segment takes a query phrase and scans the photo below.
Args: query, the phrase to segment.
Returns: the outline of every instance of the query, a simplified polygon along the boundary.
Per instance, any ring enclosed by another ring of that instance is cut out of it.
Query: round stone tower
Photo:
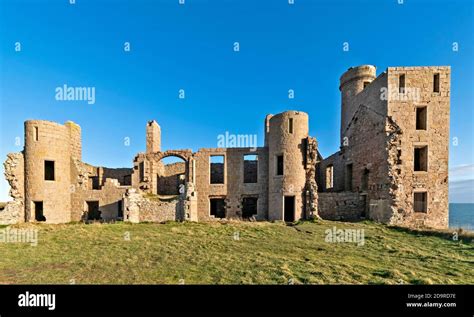
[[[70,221],[71,209],[71,171],[72,157],[80,156],[81,151],[80,136],[80,127],[73,122],[69,122],[63,125],[52,122],[39,120],[27,120],[25,124],[25,147],[24,151],[25,161],[25,205],[26,221],[45,221],[49,223],[62,223]]]
[[[341,92],[341,117],[340,136],[342,141],[343,134],[359,105],[357,102],[353,102],[353,97],[360,92],[370,83],[376,78],[376,67],[372,65],[363,65],[349,68],[340,78],[340,84],[339,88]]]
[[[288,111],[273,116],[269,118],[269,127],[267,135],[267,142],[269,150],[269,220],[281,220],[292,221],[300,219],[304,216],[304,207],[303,195],[306,179],[304,163],[305,140],[308,136],[309,131],[308,116],[305,112],[292,111]]]

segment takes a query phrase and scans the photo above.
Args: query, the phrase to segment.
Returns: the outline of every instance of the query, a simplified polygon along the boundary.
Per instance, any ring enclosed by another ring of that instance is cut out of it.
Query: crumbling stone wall
[[[71,196],[72,207],[71,212],[71,221],[77,221],[86,220],[88,211],[87,202],[90,201],[99,201],[99,210],[101,213],[101,219],[105,221],[109,221],[117,219],[120,209],[123,209],[122,200],[125,193],[129,186],[121,186],[119,182],[115,179],[111,179],[107,178],[104,184],[100,190],[84,189],[76,186],[76,189]]]
[[[22,153],[9,153],[5,162],[4,163],[5,176],[10,186],[9,194],[14,200],[7,203],[3,210],[0,210],[0,225],[14,224],[20,222],[24,222],[25,218],[24,209],[24,157]]]
[[[152,199],[146,197],[141,193],[135,189],[132,188],[127,190],[124,196],[124,221],[135,223],[142,222],[159,222],[183,220],[184,210],[184,195],[181,195],[175,199],[168,201],[162,201],[156,197]]]

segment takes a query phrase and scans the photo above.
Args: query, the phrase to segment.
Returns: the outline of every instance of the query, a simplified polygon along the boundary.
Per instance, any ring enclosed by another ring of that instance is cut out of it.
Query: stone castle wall
[[[328,220],[349,221],[357,220],[364,216],[365,216],[365,199],[357,193],[349,192],[330,192],[326,193],[318,193],[318,212],[321,218]]]
[[[339,151],[324,159],[318,154],[318,142],[309,135],[309,118],[305,112],[288,111],[275,115],[267,115],[265,119],[265,146],[256,148],[220,148],[193,150],[172,150],[161,152],[161,127],[154,121],[148,122],[146,128],[146,152],[137,154],[132,169],[97,167],[82,162],[81,128],[71,121],[62,125],[49,121],[31,120],[25,122],[25,147],[23,152],[9,155],[5,164],[5,174],[12,188],[11,194],[14,199],[0,213],[0,223],[35,221],[37,204],[43,202],[43,215],[47,223],[60,223],[82,220],[87,212],[87,203],[98,201],[103,221],[118,219],[123,211],[126,221],[136,222],[145,221],[190,220],[197,221],[216,220],[211,214],[211,199],[224,199],[225,218],[242,218],[244,203],[252,210],[257,198],[257,219],[291,221],[320,215],[324,218],[353,220],[366,217],[381,222],[405,226],[447,227],[448,223],[448,170],[450,67],[390,67],[376,78],[374,66],[364,65],[350,69],[341,76],[341,146]],[[427,171],[414,171],[414,148],[427,147]],[[427,212],[414,211],[414,197],[421,192],[427,193]],[[426,128],[416,128],[416,112],[421,107],[426,107]],[[161,159],[170,156],[180,157],[184,162],[165,165]],[[54,165],[54,179],[46,179],[46,161]],[[215,155],[223,156],[224,164],[211,164],[210,158]],[[332,167],[332,186],[327,182],[328,167]],[[245,161],[245,155],[257,155],[257,161]],[[435,91],[434,74],[439,82],[439,91]],[[155,195],[177,195],[175,200]],[[401,75],[404,76],[405,88],[400,89]],[[278,162],[282,162],[283,174],[279,173]],[[210,179],[222,179],[222,183],[212,183]]]

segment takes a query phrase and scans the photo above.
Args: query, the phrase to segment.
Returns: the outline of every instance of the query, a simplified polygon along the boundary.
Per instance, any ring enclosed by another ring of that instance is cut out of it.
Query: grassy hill
[[[18,225],[9,228],[38,229],[38,245],[34,246],[24,243],[0,243],[0,283],[27,283],[128,284],[181,284],[285,284],[289,283],[340,284],[371,284],[376,283],[397,284],[401,283],[474,284],[474,243],[469,236],[453,241],[451,233],[422,233],[389,227],[369,222],[353,223],[318,221],[314,222],[304,222],[291,226],[280,223],[200,223],[134,224],[118,223],[112,224]],[[339,229],[364,229],[364,244],[326,242],[326,230],[335,227]]]

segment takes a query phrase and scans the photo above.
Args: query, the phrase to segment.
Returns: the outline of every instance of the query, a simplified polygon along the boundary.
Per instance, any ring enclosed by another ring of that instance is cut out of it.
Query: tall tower
[[[27,120],[25,124],[25,207],[26,221],[45,221],[49,223],[63,223],[71,221],[71,163],[72,151],[76,157],[80,155],[80,128],[72,122],[65,125],[47,121],[37,120]],[[74,138],[74,149],[71,151],[72,143]]]
[[[363,65],[349,68],[340,78],[340,84],[339,88],[341,92],[341,115],[340,138],[342,141],[343,134],[359,105],[353,98],[365,88],[365,86],[372,82],[376,77],[376,67],[372,65]]]
[[[150,153],[157,152],[161,151],[161,129],[157,122],[154,120],[147,122],[146,133],[146,153]]]
[[[269,152],[269,220],[281,220],[292,221],[300,219],[304,216],[304,207],[303,192],[305,187],[306,177],[304,162],[304,155],[306,148],[305,140],[308,136],[309,129],[308,120],[308,116],[305,112],[292,111],[288,111],[276,115],[269,118],[269,129],[267,135],[267,141]]]

